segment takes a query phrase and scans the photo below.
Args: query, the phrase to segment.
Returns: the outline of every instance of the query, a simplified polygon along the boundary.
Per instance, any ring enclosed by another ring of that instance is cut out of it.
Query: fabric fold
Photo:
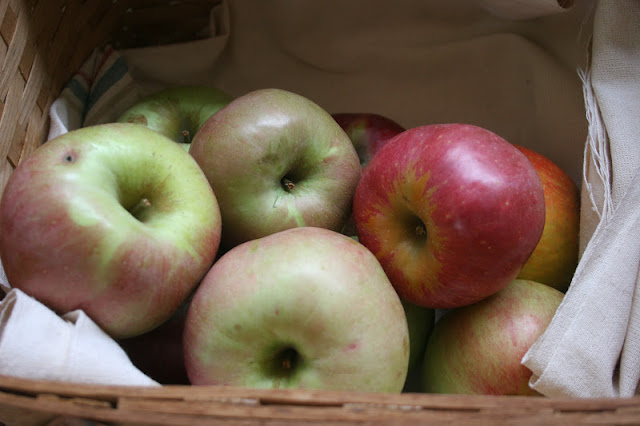
[[[565,12],[572,8],[575,2],[574,0],[479,0],[479,4],[492,14],[503,19],[518,20],[523,20],[532,19]]]
[[[138,370],[131,362],[122,348],[96,325],[86,314],[78,310],[59,316],[41,303],[17,289],[12,289],[0,303],[0,371],[2,375],[41,380],[47,380],[106,385],[158,386],[159,384]]]
[[[599,2],[595,11],[592,56],[592,64],[584,79],[587,114],[590,120],[587,155],[585,159],[585,180],[583,184],[583,213],[581,219],[600,219],[598,224],[581,222],[581,245],[585,247],[578,267],[564,301],[544,334],[523,358],[523,364],[533,371],[531,387],[548,396],[606,397],[629,397],[636,394],[640,380],[640,278],[640,138],[640,123],[637,118],[640,107],[640,3],[635,0],[609,0]]]

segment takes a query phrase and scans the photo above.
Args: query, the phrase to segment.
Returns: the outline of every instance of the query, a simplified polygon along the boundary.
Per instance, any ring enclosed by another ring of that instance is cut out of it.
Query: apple
[[[37,299],[59,313],[82,309],[109,334],[117,338],[129,337],[147,332],[167,320],[194,289],[211,266],[220,243],[221,217],[215,196],[203,173],[191,156],[166,137],[143,126],[125,123],[110,123],[81,128],[52,139],[19,164],[10,177],[0,202],[0,257],[10,284]]]
[[[187,86],[174,86],[157,91],[141,99],[122,113],[117,121],[140,124],[160,133],[180,144],[183,149],[189,150],[191,140],[207,119],[233,99],[230,95],[215,87],[191,85]]]
[[[375,257],[362,245],[341,233],[318,227],[296,227],[238,245],[227,252],[214,264],[195,293],[187,314],[184,335],[185,364],[191,383],[195,385],[225,385],[258,388],[290,388],[351,390],[375,392],[401,392],[406,377],[409,355],[408,325],[401,302]]]
[[[382,147],[363,171],[353,202],[353,213],[359,241],[375,254],[402,299],[428,308],[445,309],[467,305],[478,301],[507,286],[518,274],[540,239],[545,221],[545,208],[542,184],[533,165],[517,148],[493,132],[474,125],[454,123],[426,125],[410,129],[394,137]]]
[[[520,146],[515,146],[527,156],[536,169],[541,179],[544,191],[546,220],[542,235],[538,244],[520,272],[518,278],[531,280],[543,283],[565,292],[569,286],[578,263],[579,251],[579,232],[580,206],[579,191],[577,186],[564,170],[551,160],[536,151]]]
[[[361,173],[359,159],[349,138],[327,111],[306,97],[280,89],[260,89],[238,97],[211,117],[194,137],[190,152],[205,173],[217,197],[224,222],[221,244],[225,251],[235,245],[293,227],[310,226],[339,231],[348,218],[355,189]]]
[[[413,392],[420,391],[420,370],[428,337],[432,329],[435,322],[435,310],[423,307],[401,300],[407,320],[409,333],[410,351],[407,379],[403,388],[403,392]]]
[[[363,168],[367,165],[373,156],[389,139],[405,130],[406,129],[393,120],[385,116],[375,113],[366,112],[362,113],[335,113],[331,115],[349,137],[359,157],[360,163]],[[351,213],[341,232],[344,234],[352,237],[357,235],[354,218]]]
[[[189,383],[184,364],[184,360],[182,339],[186,315],[190,299],[187,299],[169,319],[151,331],[132,337],[118,340],[119,344],[126,353],[131,362],[142,372],[157,382],[164,385],[188,385]]]
[[[525,353],[547,328],[563,298],[563,293],[547,285],[527,280],[516,279],[501,291],[477,303],[447,311],[436,323],[428,342],[424,357],[423,374],[423,392],[432,393],[502,395],[539,395],[528,385],[532,372],[520,362]]]
[[[361,166],[365,167],[374,155],[389,139],[402,132],[406,129],[395,121],[383,115],[369,112],[357,113],[343,112],[345,113],[334,113],[332,116],[349,137],[355,148],[360,160]]]
[[[435,310],[427,308],[401,300],[408,323],[410,346],[409,371],[415,369],[422,360],[428,336],[432,329],[435,322]]]

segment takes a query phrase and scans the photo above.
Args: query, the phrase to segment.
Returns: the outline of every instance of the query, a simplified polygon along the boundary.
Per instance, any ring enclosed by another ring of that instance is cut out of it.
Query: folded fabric
[[[516,20],[523,20],[536,18],[560,13],[568,11],[574,4],[574,0],[478,0],[480,5],[493,14],[502,18]]]
[[[78,310],[59,316],[41,303],[17,289],[11,289],[0,303],[0,374],[39,380],[49,380],[106,385],[125,385],[158,386],[160,385],[138,370],[131,362],[122,348],[94,323],[86,314]]]
[[[640,147],[638,140],[640,125],[637,116],[640,109],[640,3],[636,0],[607,0],[598,3],[594,20],[592,65],[585,77],[585,90],[588,116],[590,120],[589,147],[585,161],[586,174],[584,184],[583,211],[581,231],[587,239],[581,261],[565,299],[545,333],[524,357],[523,363],[533,371],[531,386],[548,396],[611,397],[630,397],[639,391],[640,375]],[[588,221],[594,211],[599,220],[595,228]]]
[[[109,45],[95,49],[90,56],[67,84],[57,99],[52,103],[49,114],[50,122],[48,140],[52,139],[71,130],[90,125],[116,121],[120,113],[127,107],[140,98],[141,94],[137,85],[130,76],[127,65],[123,57]]]

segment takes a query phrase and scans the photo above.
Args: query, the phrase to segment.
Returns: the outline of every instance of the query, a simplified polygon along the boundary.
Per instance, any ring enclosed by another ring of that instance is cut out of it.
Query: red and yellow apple
[[[401,133],[386,143],[363,171],[355,193],[353,211],[359,241],[375,254],[402,299],[428,308],[452,308],[474,303],[502,289],[516,277],[539,241],[545,223],[545,210],[543,188],[536,170],[524,154],[498,135],[481,127],[465,124],[441,124],[416,127]]]
[[[518,278],[536,281],[549,285],[563,292],[567,290],[578,263],[579,249],[579,222],[580,216],[579,201],[579,192],[576,185],[566,172],[550,159],[535,151],[521,146],[515,146],[527,156],[536,169],[541,179],[544,192],[546,215],[544,230],[538,244],[520,272]]]

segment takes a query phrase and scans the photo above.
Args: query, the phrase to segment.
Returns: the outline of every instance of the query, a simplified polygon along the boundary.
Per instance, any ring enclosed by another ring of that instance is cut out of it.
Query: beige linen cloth
[[[209,39],[188,43],[118,51],[128,65],[128,73],[84,115],[86,119],[80,124],[72,112],[80,107],[62,96],[52,109],[51,137],[81,125],[112,121],[137,98],[160,88],[178,84],[211,84],[236,97],[258,88],[277,87],[306,95],[330,112],[376,112],[391,117],[406,127],[441,122],[466,122],[486,127],[515,143],[533,148],[556,161],[582,187],[581,262],[568,294],[548,330],[522,360],[533,372],[531,386],[548,396],[597,397],[631,396],[635,393],[639,378],[638,304],[635,292],[640,256],[638,217],[640,205],[640,186],[636,174],[640,151],[638,121],[640,95],[639,54],[640,2],[636,0],[568,1],[546,0],[401,0],[301,1],[293,0],[225,0],[211,11]]]

